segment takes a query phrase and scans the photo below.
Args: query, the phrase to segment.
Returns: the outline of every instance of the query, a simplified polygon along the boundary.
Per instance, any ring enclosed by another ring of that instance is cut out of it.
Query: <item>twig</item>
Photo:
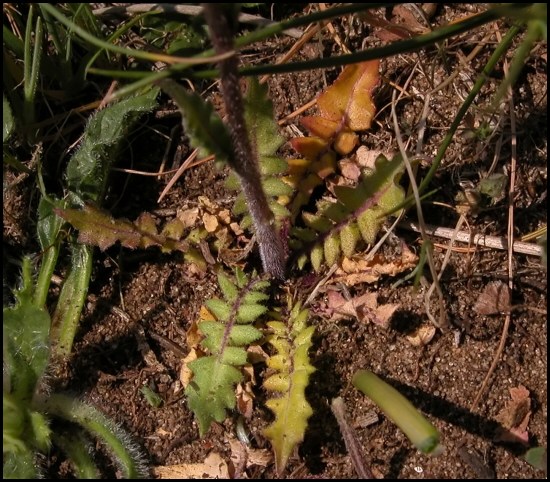
[[[473,235],[466,231],[456,231],[455,241],[464,243],[473,244],[484,247],[503,250],[508,248],[508,241],[507,237],[502,237],[480,234]],[[534,243],[523,242],[519,241],[514,241],[512,245],[513,252],[537,256],[541,256],[542,252],[542,247]],[[456,230],[452,228],[440,227],[427,224],[425,227],[426,234],[447,239],[451,239]],[[414,221],[404,220],[399,223],[398,227],[416,232],[420,232],[419,226]]]
[[[432,277],[432,284],[425,297],[426,309],[426,313],[429,319],[439,328],[444,330],[448,325],[448,321],[445,314],[443,293],[439,281],[439,276],[436,270],[432,254],[428,244],[428,251],[426,256]],[[392,103],[391,107],[393,122],[400,153],[402,157],[409,176],[410,185],[414,194],[417,216],[419,220],[420,232],[423,240],[427,241],[426,225],[424,219],[420,199],[419,190],[412,167],[407,155],[400,131],[399,125],[395,108],[396,100],[396,91],[394,91],[392,97]],[[432,292],[435,288],[439,298],[439,305],[440,311],[439,320],[435,320],[429,309],[429,303]]]
[[[296,43],[283,55],[275,61],[275,64],[281,64],[287,62],[294,57],[297,52],[301,49],[303,45],[309,41],[313,36],[319,32],[321,27],[317,25],[310,25]],[[260,83],[262,84],[266,82],[270,75],[266,74],[260,78]]]
[[[346,411],[344,402],[341,397],[336,397],[331,404],[331,409],[337,421],[347,449],[356,472],[360,479],[373,479],[374,477],[371,471],[365,465],[361,448],[357,440],[357,437],[353,428],[348,422],[346,418]]]
[[[153,11],[162,11],[168,13],[176,13],[184,15],[197,16],[201,14],[203,9],[199,6],[179,4],[158,3],[141,3],[137,4],[122,5],[100,8],[92,10],[93,14],[98,16],[124,14],[130,14],[143,13]],[[238,17],[239,22],[250,24],[260,27],[265,27],[277,23],[265,18],[245,13],[240,13]],[[291,28],[282,33],[294,38],[301,38],[302,32],[296,28]]]
[[[511,84],[508,88],[510,116],[511,144],[511,155],[510,182],[508,194],[508,224],[507,228],[508,254],[508,286],[511,294],[513,290],[513,256],[514,234],[514,199],[517,151],[517,144],[516,121],[514,113],[515,109]],[[511,322],[511,309],[506,314],[503,328],[500,340],[491,365],[471,406],[471,410],[474,410],[478,405],[487,387],[489,380],[493,374],[499,362],[504,349]],[[504,64],[504,71],[508,76],[508,65],[505,59]],[[500,35],[497,29],[497,37]]]
[[[330,21],[326,23],[327,28],[332,36],[335,42],[340,48],[343,52],[347,54],[351,53],[351,51],[344,43],[339,36],[331,22]],[[328,8],[327,7],[325,3],[319,3],[318,6],[319,6],[319,10],[324,11]]]
[[[334,264],[329,270],[325,277],[319,281],[308,297],[304,303],[304,307],[308,306],[313,300],[317,294],[319,290],[328,280],[332,275],[337,270],[338,266],[337,264]]]
[[[174,176],[170,180],[158,198],[157,203],[159,203],[171,188],[181,176],[186,169],[188,169],[190,163],[197,157],[198,153],[198,149],[195,149],[187,158],[182,164],[179,168]]]

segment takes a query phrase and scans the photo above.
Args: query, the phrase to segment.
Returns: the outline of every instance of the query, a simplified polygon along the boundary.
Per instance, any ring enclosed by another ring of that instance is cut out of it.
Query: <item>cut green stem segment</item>
[[[388,418],[401,429],[417,449],[426,454],[437,455],[441,453],[443,448],[439,443],[439,431],[400,393],[373,373],[367,370],[360,370],[354,376],[352,380],[353,385],[378,405]]]

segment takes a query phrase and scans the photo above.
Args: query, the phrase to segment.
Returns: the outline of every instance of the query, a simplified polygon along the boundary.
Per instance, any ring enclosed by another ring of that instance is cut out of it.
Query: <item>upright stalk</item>
[[[272,276],[279,279],[284,279],[285,273],[285,252],[280,235],[276,232],[274,218],[262,187],[260,174],[258,166],[257,155],[252,148],[249,138],[245,121],[243,99],[239,84],[238,59],[236,54],[220,62],[219,66],[221,77],[221,89],[224,101],[233,146],[234,154],[229,160],[231,166],[238,175],[254,224],[264,270]],[[235,13],[234,5],[228,4],[203,4],[205,18],[209,28],[211,38],[216,54],[221,55],[234,50],[234,26],[236,22],[230,16]]]

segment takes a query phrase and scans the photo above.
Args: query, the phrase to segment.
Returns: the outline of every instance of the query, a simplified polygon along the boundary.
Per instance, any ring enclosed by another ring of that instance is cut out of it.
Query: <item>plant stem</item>
[[[69,396],[58,394],[53,394],[43,402],[44,409],[53,415],[78,424],[103,441],[111,455],[115,457],[123,473],[125,478],[142,478],[145,473],[141,455],[136,447],[130,442],[127,434],[101,412],[92,406]]]
[[[238,176],[254,223],[264,270],[272,276],[279,279],[284,279],[285,273],[285,252],[281,238],[275,229],[274,218],[262,187],[256,154],[253,150],[249,138],[244,115],[244,106],[239,83],[238,66],[238,58],[234,55],[220,62],[219,67],[221,75],[221,88],[234,151],[234,156],[228,160]],[[233,31],[230,24],[230,19],[226,12],[226,7],[221,8],[212,4],[203,4],[205,17],[210,30],[211,37],[216,53],[220,55],[233,50]]]
[[[52,317],[51,335],[52,349],[52,356],[57,357],[65,358],[69,356],[72,349],[74,339],[78,326],[82,309],[86,299],[93,261],[93,247],[79,244],[75,244],[72,249],[72,253],[71,270],[64,284],[54,313]]]

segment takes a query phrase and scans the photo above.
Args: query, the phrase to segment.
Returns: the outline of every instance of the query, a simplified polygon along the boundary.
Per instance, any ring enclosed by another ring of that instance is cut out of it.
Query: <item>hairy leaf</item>
[[[200,149],[202,155],[214,155],[218,163],[228,162],[233,156],[233,149],[229,132],[219,115],[215,112],[211,105],[203,100],[199,95],[193,92],[189,92],[183,87],[171,79],[163,79],[160,84],[161,88],[170,95],[179,108],[182,115],[183,126],[187,135],[189,136],[193,146]]]
[[[280,162],[280,158],[275,157],[276,152],[284,142],[284,138],[280,135],[277,123],[274,121],[273,110],[273,105],[267,94],[267,86],[260,84],[256,77],[252,77],[249,83],[247,94],[245,98],[245,118],[251,141],[256,150],[258,157],[260,166],[271,160],[280,170],[271,169],[272,173],[277,174],[286,170],[286,165]],[[269,168],[265,173],[269,173]],[[270,157],[274,159],[265,159]]]
[[[3,145],[9,139],[13,131],[15,126],[15,122],[10,104],[5,94],[3,92]]]
[[[269,206],[275,218],[278,227],[280,227],[284,219],[288,217],[289,213],[282,204],[284,198],[292,193],[293,188],[281,180],[281,176],[288,170],[288,163],[275,154],[284,142],[284,138],[279,133],[279,129],[273,115],[273,105],[267,94],[267,87],[259,84],[258,79],[252,78],[249,83],[247,95],[244,100],[245,104],[245,119],[252,147],[258,158],[258,163],[264,191],[268,199]],[[232,212],[238,216],[248,213],[249,210],[243,193],[241,191],[236,198]],[[225,184],[228,189],[239,190],[240,184],[236,175],[231,173],[227,179]],[[252,225],[252,218],[247,214],[242,220],[240,224],[243,229],[249,229]]]
[[[47,366],[50,351],[49,344],[50,316],[45,308],[34,306],[32,298],[32,287],[31,262],[29,258],[23,259],[22,283],[21,288],[15,292],[16,302],[14,307],[3,308],[4,360],[5,378],[11,386],[12,393],[20,400],[31,401],[37,383]]]
[[[84,139],[77,152],[68,163],[66,172],[68,188],[79,197],[81,201],[89,201],[100,202],[104,194],[107,177],[124,139],[126,138],[129,130],[134,126],[135,122],[143,113],[150,112],[156,105],[156,98],[159,90],[155,88],[142,95],[125,99],[98,112],[92,117],[87,126]]]
[[[313,326],[307,327],[308,309],[302,309],[299,302],[289,309],[290,313],[284,323],[278,320],[268,322],[267,326],[273,331],[266,339],[275,349],[277,353],[267,360],[267,365],[274,373],[264,381],[264,388],[271,392],[275,392],[275,398],[271,398],[265,403],[275,415],[275,421],[264,430],[264,434],[270,441],[274,450],[277,471],[280,475],[285,467],[290,456],[297,444],[302,442],[307,426],[307,420],[314,413],[305,396],[305,390],[309,382],[309,377],[315,370],[309,360],[308,351],[311,346],[311,340],[314,330]]]
[[[260,338],[263,334],[251,324],[268,309],[264,306],[257,303],[266,299],[267,295],[263,292],[270,284],[256,278],[251,280],[238,268],[233,281],[221,271],[218,275],[218,280],[224,299],[211,299],[206,302],[208,310],[202,310],[205,317],[197,325],[204,338],[201,344],[207,353],[202,357],[190,362],[187,366],[193,373],[193,379],[186,389],[189,406],[197,417],[201,437],[205,434],[213,421],[221,422],[225,419],[226,409],[233,409],[236,403],[235,386],[243,378],[239,367],[246,363],[247,359],[246,347]]]

